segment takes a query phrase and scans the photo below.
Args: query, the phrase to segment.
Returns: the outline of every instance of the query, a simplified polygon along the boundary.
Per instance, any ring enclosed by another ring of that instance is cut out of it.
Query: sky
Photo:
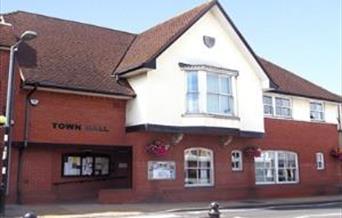
[[[259,55],[335,93],[342,95],[342,0],[220,0],[221,4],[255,52]],[[17,10],[21,10],[92,24],[135,33],[139,33],[157,24],[196,6],[207,0],[86,0],[0,0],[0,12],[4,13]]]

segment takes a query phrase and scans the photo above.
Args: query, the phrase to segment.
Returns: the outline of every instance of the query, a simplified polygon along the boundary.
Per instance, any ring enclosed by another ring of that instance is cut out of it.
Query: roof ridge
[[[258,58],[276,67],[281,69],[285,72],[302,80],[310,85],[312,85],[325,91],[329,93],[330,94],[337,96],[341,98],[342,96],[336,93],[332,92],[317,84],[305,78],[300,76],[293,72],[289,70],[284,67],[274,63],[262,57],[258,56]]]
[[[116,29],[108,28],[110,27],[105,27],[94,24],[87,23],[79,21],[70,20],[57,17],[50,16],[42,14],[31,12],[19,10],[11,12],[6,13],[2,14],[0,14],[1,15],[5,16],[22,13],[24,14],[40,16],[48,19],[52,19],[60,21],[73,23],[78,24],[85,25],[106,30],[117,32],[119,32],[130,35],[137,36],[138,34]]]
[[[166,48],[171,44],[181,35],[189,28],[199,19],[210,9],[219,2],[216,0],[212,0],[207,2],[206,2],[195,7],[191,9],[185,11],[176,16],[174,16],[138,34],[136,38],[138,41],[139,37],[145,36],[143,35],[157,30],[155,29],[157,29],[175,21],[180,18],[190,13],[199,9],[202,9],[195,13],[197,13],[189,22],[189,24],[181,28],[177,31],[169,38],[168,42],[160,47],[157,51],[153,52],[149,58],[143,62],[140,66],[148,63],[148,64]],[[126,71],[139,66],[130,66],[126,69],[120,69],[121,64],[116,68],[120,71],[113,72],[120,74]],[[130,47],[123,59],[124,60],[129,52],[130,48],[131,49],[131,45]]]
[[[163,25],[168,22],[172,22],[171,21],[176,19],[191,11],[195,10],[205,5],[208,5],[209,8],[209,5],[213,5],[218,1],[216,0],[210,0],[212,1],[208,1],[193,8],[185,10],[181,12],[177,15],[166,19],[165,20],[158,23],[149,28],[142,32],[137,35],[139,35],[152,30],[158,27],[159,26]]]

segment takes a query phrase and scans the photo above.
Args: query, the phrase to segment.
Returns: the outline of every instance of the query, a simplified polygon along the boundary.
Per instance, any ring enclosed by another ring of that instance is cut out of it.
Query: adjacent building
[[[36,31],[38,38],[21,44],[16,54],[16,71],[14,124],[8,202],[21,202],[26,203],[95,200],[106,203],[165,201],[200,201],[276,197],[310,196],[341,193],[342,163],[339,159],[339,132],[341,128],[341,96],[332,93],[256,55],[218,1],[210,1],[141,33],[136,34],[20,11],[1,15],[0,27],[0,113],[5,114],[5,99],[9,58],[9,46],[15,43],[21,33],[27,30]]]

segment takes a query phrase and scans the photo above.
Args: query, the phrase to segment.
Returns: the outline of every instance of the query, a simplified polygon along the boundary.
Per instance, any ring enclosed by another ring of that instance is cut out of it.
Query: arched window
[[[203,148],[189,148],[184,151],[184,156],[185,178],[185,186],[191,187],[192,186],[211,186],[214,184],[213,177],[213,154],[212,150]]]
[[[254,161],[255,163],[255,168],[256,184],[278,184],[295,183],[299,183],[298,159],[296,152],[282,151],[262,151],[260,157],[255,157]]]

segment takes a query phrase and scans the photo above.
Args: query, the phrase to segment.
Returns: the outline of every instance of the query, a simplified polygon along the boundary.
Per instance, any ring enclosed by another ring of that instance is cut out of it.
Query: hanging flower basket
[[[330,153],[330,155],[338,160],[342,161],[342,148],[338,147],[333,149],[332,149]]]
[[[164,143],[160,140],[155,140],[151,142],[152,143],[146,145],[145,148],[146,152],[150,153],[151,154],[159,157],[164,156],[166,155],[170,146]]]
[[[249,146],[245,148],[244,151],[244,155],[247,157],[252,158],[256,157],[260,157],[261,155],[262,150],[256,146]]]

